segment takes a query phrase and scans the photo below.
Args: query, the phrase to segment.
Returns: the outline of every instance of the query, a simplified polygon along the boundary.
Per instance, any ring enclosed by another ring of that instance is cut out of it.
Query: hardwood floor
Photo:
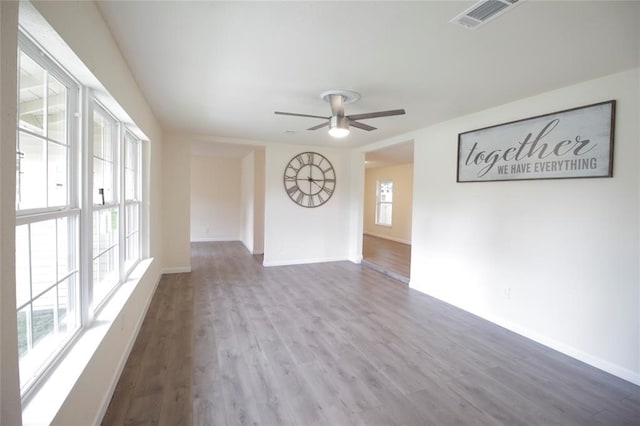
[[[164,275],[102,424],[225,425],[259,424],[264,425],[369,425],[637,425],[640,414],[640,388],[528,340],[418,292],[375,271],[347,262],[263,268],[260,259],[250,255],[239,243],[197,243],[192,245],[192,274]]]
[[[401,243],[364,234],[363,237],[363,259],[368,262],[381,268],[407,278],[404,282],[408,282],[410,275],[411,249],[411,245]]]

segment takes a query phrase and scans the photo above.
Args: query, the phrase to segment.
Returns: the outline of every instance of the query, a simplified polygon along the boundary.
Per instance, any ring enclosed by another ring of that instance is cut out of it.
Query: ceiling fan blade
[[[329,123],[328,121],[323,123],[312,127],[307,129],[308,130],[316,130],[325,127],[329,125]]]
[[[330,94],[329,97],[330,107],[331,105],[332,116],[344,116],[344,96],[337,94]]]
[[[401,115],[405,114],[405,109],[398,109],[394,110],[375,112],[370,113],[356,114],[347,116],[351,121],[356,120],[360,120],[374,118],[385,117],[390,116]]]
[[[350,119],[349,124],[350,126],[358,128],[363,130],[370,131],[378,129],[374,127],[366,124],[351,120]]]
[[[274,113],[278,115],[283,115],[292,116],[303,117],[316,118],[328,120],[330,117],[306,114],[294,113],[276,111]]]

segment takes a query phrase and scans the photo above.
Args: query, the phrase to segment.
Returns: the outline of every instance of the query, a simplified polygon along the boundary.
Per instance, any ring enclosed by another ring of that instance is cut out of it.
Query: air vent
[[[510,10],[525,0],[484,0],[475,4],[460,14],[453,18],[450,22],[451,23],[457,24],[469,29],[475,29],[494,19],[508,10]]]

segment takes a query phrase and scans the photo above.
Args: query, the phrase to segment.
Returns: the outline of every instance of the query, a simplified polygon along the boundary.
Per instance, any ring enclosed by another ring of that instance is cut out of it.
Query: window
[[[16,150],[16,288],[20,381],[22,396],[28,395],[44,372],[56,362],[63,350],[69,347],[82,329],[90,325],[95,315],[142,257],[142,141],[95,99],[88,103],[88,116],[81,116],[79,107],[81,90],[89,98],[92,91],[81,86],[25,35],[20,33],[18,53],[18,114]],[[79,132],[84,122],[85,132]]]
[[[140,258],[140,245],[141,240],[140,223],[141,199],[140,195],[141,141],[129,132],[126,132],[124,139],[124,169],[125,217],[125,270],[128,271]]]
[[[377,182],[376,199],[375,225],[392,226],[392,212],[393,190],[393,180],[383,180]]]
[[[35,47],[21,38],[18,54],[18,110],[16,164],[16,291],[20,377],[22,388],[28,387],[58,352],[69,342],[80,326],[79,294],[78,233],[79,218],[77,176],[73,162],[77,155],[76,141],[77,132],[73,116],[77,111],[79,88],[66,74]]]
[[[93,176],[93,232],[92,279],[92,304],[95,310],[100,305],[120,281],[119,257],[120,251],[119,231],[120,227],[119,220],[120,207],[118,203],[117,179],[118,175],[118,156],[117,129],[116,120],[109,115],[104,108],[94,102],[92,118]]]

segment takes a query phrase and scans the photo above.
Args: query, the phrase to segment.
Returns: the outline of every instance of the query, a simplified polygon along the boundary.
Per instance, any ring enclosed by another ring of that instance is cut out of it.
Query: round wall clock
[[[292,158],[287,165],[284,172],[284,186],[287,193],[291,200],[302,207],[311,208],[318,207],[326,203],[331,197],[335,189],[336,181],[336,175],[332,165],[328,159],[322,155],[314,152],[303,152]]]

